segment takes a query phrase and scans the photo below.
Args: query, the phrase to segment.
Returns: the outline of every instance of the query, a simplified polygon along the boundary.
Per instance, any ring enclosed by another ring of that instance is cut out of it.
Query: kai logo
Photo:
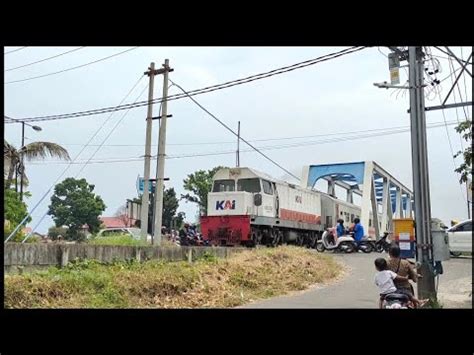
[[[235,200],[224,200],[220,201],[216,201],[216,210],[225,210],[229,209],[234,210],[235,208]]]
[[[302,196],[296,196],[295,198],[295,202],[298,203],[300,203],[301,205],[302,201]]]

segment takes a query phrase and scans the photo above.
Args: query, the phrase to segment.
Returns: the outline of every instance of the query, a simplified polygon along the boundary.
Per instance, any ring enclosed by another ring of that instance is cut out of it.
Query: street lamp
[[[22,136],[21,149],[25,144],[24,139],[25,141],[25,125],[27,125],[37,132],[42,131],[41,127],[35,125],[31,125],[23,121],[19,121],[22,123]],[[20,188],[20,200],[23,201],[23,186],[24,176],[23,153],[21,156],[21,169]]]

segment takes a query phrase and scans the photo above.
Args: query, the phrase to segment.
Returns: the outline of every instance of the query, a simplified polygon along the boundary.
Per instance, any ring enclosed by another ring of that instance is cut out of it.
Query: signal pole
[[[146,123],[145,161],[144,164],[144,189],[142,197],[141,212],[141,237],[146,243],[147,239],[148,230],[149,198],[149,188],[151,149],[152,118],[153,108],[153,102],[154,76],[158,74],[158,70],[155,70],[155,63],[151,62],[148,72],[143,73],[149,76],[149,84],[148,109]]]
[[[166,152],[165,149],[166,139],[167,109],[168,83],[168,73],[174,71],[169,66],[169,60],[165,58],[164,68],[159,71],[164,74],[163,86],[163,93],[162,110],[160,120],[159,136],[157,160],[157,173],[155,194],[154,233],[153,239],[159,247],[161,244],[161,231],[162,223],[163,201],[164,179],[164,168]]]

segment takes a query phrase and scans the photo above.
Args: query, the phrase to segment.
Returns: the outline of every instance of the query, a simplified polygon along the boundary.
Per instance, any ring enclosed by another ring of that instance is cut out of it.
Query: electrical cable
[[[359,51],[367,47],[351,47],[351,48],[332,53],[309,60],[276,69],[270,71],[215,85],[189,91],[188,95],[180,94],[172,95],[167,97],[167,101],[170,101],[196,95],[223,89],[234,86],[243,84],[277,75],[316,64]],[[126,104],[118,106],[108,107],[84,111],[73,112],[73,113],[23,118],[21,120],[30,122],[33,121],[39,121],[63,119],[82,117],[132,108],[148,105],[148,101],[142,101],[134,104]],[[164,99],[162,98],[157,98],[152,101],[153,104],[161,103]]]
[[[115,54],[90,62],[77,66],[69,68],[59,71],[41,75],[12,81],[3,83],[6,84],[4,85],[15,83],[27,81],[31,80],[50,76],[77,69],[97,63],[111,58],[139,48],[138,46],[137,46]]]
[[[69,51],[64,52],[57,55],[56,55],[46,58],[30,63],[15,67],[11,68],[5,69],[5,72],[12,71],[17,69],[22,68],[36,64],[42,62],[55,58],[77,51],[81,49],[85,48],[85,46],[82,46]]]

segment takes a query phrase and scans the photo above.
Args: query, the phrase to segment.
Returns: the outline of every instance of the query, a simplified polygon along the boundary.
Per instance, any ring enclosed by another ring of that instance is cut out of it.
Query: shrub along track
[[[149,261],[141,263],[135,262],[104,264],[89,260],[74,262],[62,269],[52,268],[46,271],[20,275],[5,275],[5,308],[186,308],[235,307],[252,301],[306,289],[315,284],[325,283],[341,275],[342,267],[331,257],[297,247],[285,246],[277,248],[261,248],[237,253],[226,259],[217,259],[209,254],[191,264],[185,261],[177,262]]]

